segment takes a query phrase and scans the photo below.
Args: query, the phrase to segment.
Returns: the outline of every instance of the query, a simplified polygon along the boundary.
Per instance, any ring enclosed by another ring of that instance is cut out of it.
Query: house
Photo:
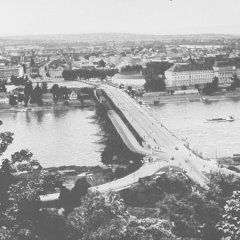
[[[77,98],[78,98],[76,93],[73,91],[72,91],[69,96],[69,100],[77,100]]]
[[[0,92],[0,101],[1,105],[2,103],[9,104],[9,93],[4,92]]]
[[[46,93],[42,94],[42,100],[43,104],[52,104],[53,102],[53,94],[51,93]]]
[[[62,78],[62,72],[67,69],[66,66],[62,65],[57,66],[53,65],[50,65],[48,71],[49,69],[49,73],[52,78]]]

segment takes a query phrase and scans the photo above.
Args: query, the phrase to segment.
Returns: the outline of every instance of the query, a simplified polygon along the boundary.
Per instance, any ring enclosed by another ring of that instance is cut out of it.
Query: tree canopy
[[[218,91],[218,87],[219,81],[218,77],[214,77],[213,81],[211,83],[207,83],[202,90],[203,94],[207,95],[211,95],[213,93]]]
[[[169,69],[172,65],[171,63],[167,62],[149,62],[151,63],[147,63],[146,68],[143,69],[143,74],[145,77],[146,82],[144,86],[146,91],[165,91],[166,89],[165,78],[164,74],[167,69]]]

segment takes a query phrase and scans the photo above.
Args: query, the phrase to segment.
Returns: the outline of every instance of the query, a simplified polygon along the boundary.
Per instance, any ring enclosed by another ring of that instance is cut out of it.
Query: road
[[[109,191],[119,191],[135,184],[142,178],[153,175],[159,171],[164,167],[172,165],[181,168],[189,177],[202,186],[207,187],[208,179],[203,172],[211,173],[216,171],[227,174],[232,174],[240,176],[240,174],[224,168],[219,168],[215,163],[205,160],[194,154],[191,150],[186,147],[184,142],[177,137],[170,131],[143,106],[140,105],[133,99],[121,90],[107,85],[104,85],[100,88],[105,92],[112,102],[122,113],[128,121],[141,137],[143,141],[142,147],[137,141],[126,125],[114,110],[108,110],[107,112],[110,119],[121,137],[130,150],[143,155],[151,155],[153,161],[149,162],[146,162],[135,172],[123,178],[90,188],[90,191],[108,192]],[[59,193],[45,195],[40,197],[41,201],[49,201],[58,199]]]
[[[95,192],[93,191],[98,191],[102,193],[112,191],[119,191],[128,188],[137,183],[138,183],[141,178],[145,178],[146,177],[151,176],[160,171],[160,169],[164,167],[169,166],[169,164],[167,160],[167,156],[163,155],[162,156],[158,156],[157,159],[156,159],[151,162],[144,163],[138,170],[133,173],[128,175],[125,177],[98,186],[92,187],[88,190]]]
[[[143,147],[147,149],[151,149],[154,155],[156,151],[161,151],[169,154],[174,160],[175,164],[184,170],[188,176],[198,183],[203,186],[208,183],[208,179],[203,173],[204,171],[208,173],[218,171],[227,174],[232,174],[240,176],[240,174],[224,168],[218,168],[217,164],[203,159],[195,154],[189,149],[185,146],[185,142],[184,142],[177,137],[170,131],[143,106],[140,105],[133,99],[120,89],[115,88],[110,86],[105,85],[101,86],[102,90],[106,93],[116,107],[119,109],[129,122],[142,138],[144,143]]]
[[[132,133],[125,124],[119,116],[114,110],[108,110],[107,112],[108,116],[118,133],[122,139],[124,143],[129,149],[131,151],[145,156],[148,155],[152,155],[152,153],[150,150],[146,149],[143,148],[138,142]]]

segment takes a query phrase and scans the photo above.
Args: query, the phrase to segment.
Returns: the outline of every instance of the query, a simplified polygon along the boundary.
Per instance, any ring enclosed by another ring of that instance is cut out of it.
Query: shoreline
[[[90,101],[92,102],[84,103],[82,106],[81,102],[73,103],[69,103],[69,105],[65,105],[61,102],[54,104],[42,106],[32,105],[30,103],[30,105],[26,107],[22,106],[13,106],[9,105],[3,106],[5,107],[0,106],[0,113],[4,113],[23,112],[31,112],[40,111],[59,110],[67,110],[80,108],[83,109],[90,109],[95,108],[95,104],[94,101]]]
[[[240,92],[236,92],[238,93],[230,93],[232,94],[227,93],[218,95],[209,95],[209,96],[197,94],[193,94],[173,95],[165,95],[159,96],[155,95],[146,97],[141,97],[141,100],[147,105],[155,105],[155,106],[163,104],[179,103],[198,102],[209,103],[221,101],[230,101],[228,100],[236,101],[240,101]]]

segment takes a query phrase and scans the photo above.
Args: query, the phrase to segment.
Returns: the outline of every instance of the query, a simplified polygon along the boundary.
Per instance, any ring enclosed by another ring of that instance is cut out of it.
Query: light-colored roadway
[[[153,117],[149,111],[145,107],[138,104],[135,100],[130,97],[124,92],[122,90],[105,85],[101,87],[110,98],[115,105],[124,115],[128,121],[132,126],[138,133],[146,144],[144,145],[146,148],[150,147],[154,153],[158,149],[171,155],[174,159],[175,164],[187,172],[185,173],[195,181],[204,186],[208,181],[207,177],[201,172],[210,172],[217,171],[222,172],[226,174],[234,174],[240,176],[237,173],[224,168],[219,168],[215,163],[205,160],[204,160],[196,155],[184,145],[186,143],[179,139],[164,126],[160,121]]]
[[[218,171],[227,174],[234,174],[240,176],[240,174],[237,173],[224,168],[218,168],[216,164],[203,159],[192,153],[192,151],[185,147],[184,142],[179,139],[164,126],[160,121],[153,117],[149,111],[145,107],[140,105],[134,100],[121,90],[110,86],[105,85],[100,87],[108,96],[112,101],[114,105],[118,108],[143,140],[143,147],[138,143],[131,132],[116,112],[112,110],[108,110],[108,115],[113,124],[127,146],[128,145],[129,149],[144,155],[152,155],[153,161],[144,163],[141,168],[129,175],[120,179],[114,181],[90,188],[90,191],[98,191],[102,192],[117,191],[127,188],[138,182],[140,178],[150,176],[158,172],[161,168],[172,165],[178,166],[184,170],[187,175],[202,186],[206,186],[208,179],[202,172],[211,172]],[[59,197],[59,193],[56,193],[43,196],[41,196],[41,201],[46,201],[55,200]],[[171,157],[174,160],[170,160]]]

